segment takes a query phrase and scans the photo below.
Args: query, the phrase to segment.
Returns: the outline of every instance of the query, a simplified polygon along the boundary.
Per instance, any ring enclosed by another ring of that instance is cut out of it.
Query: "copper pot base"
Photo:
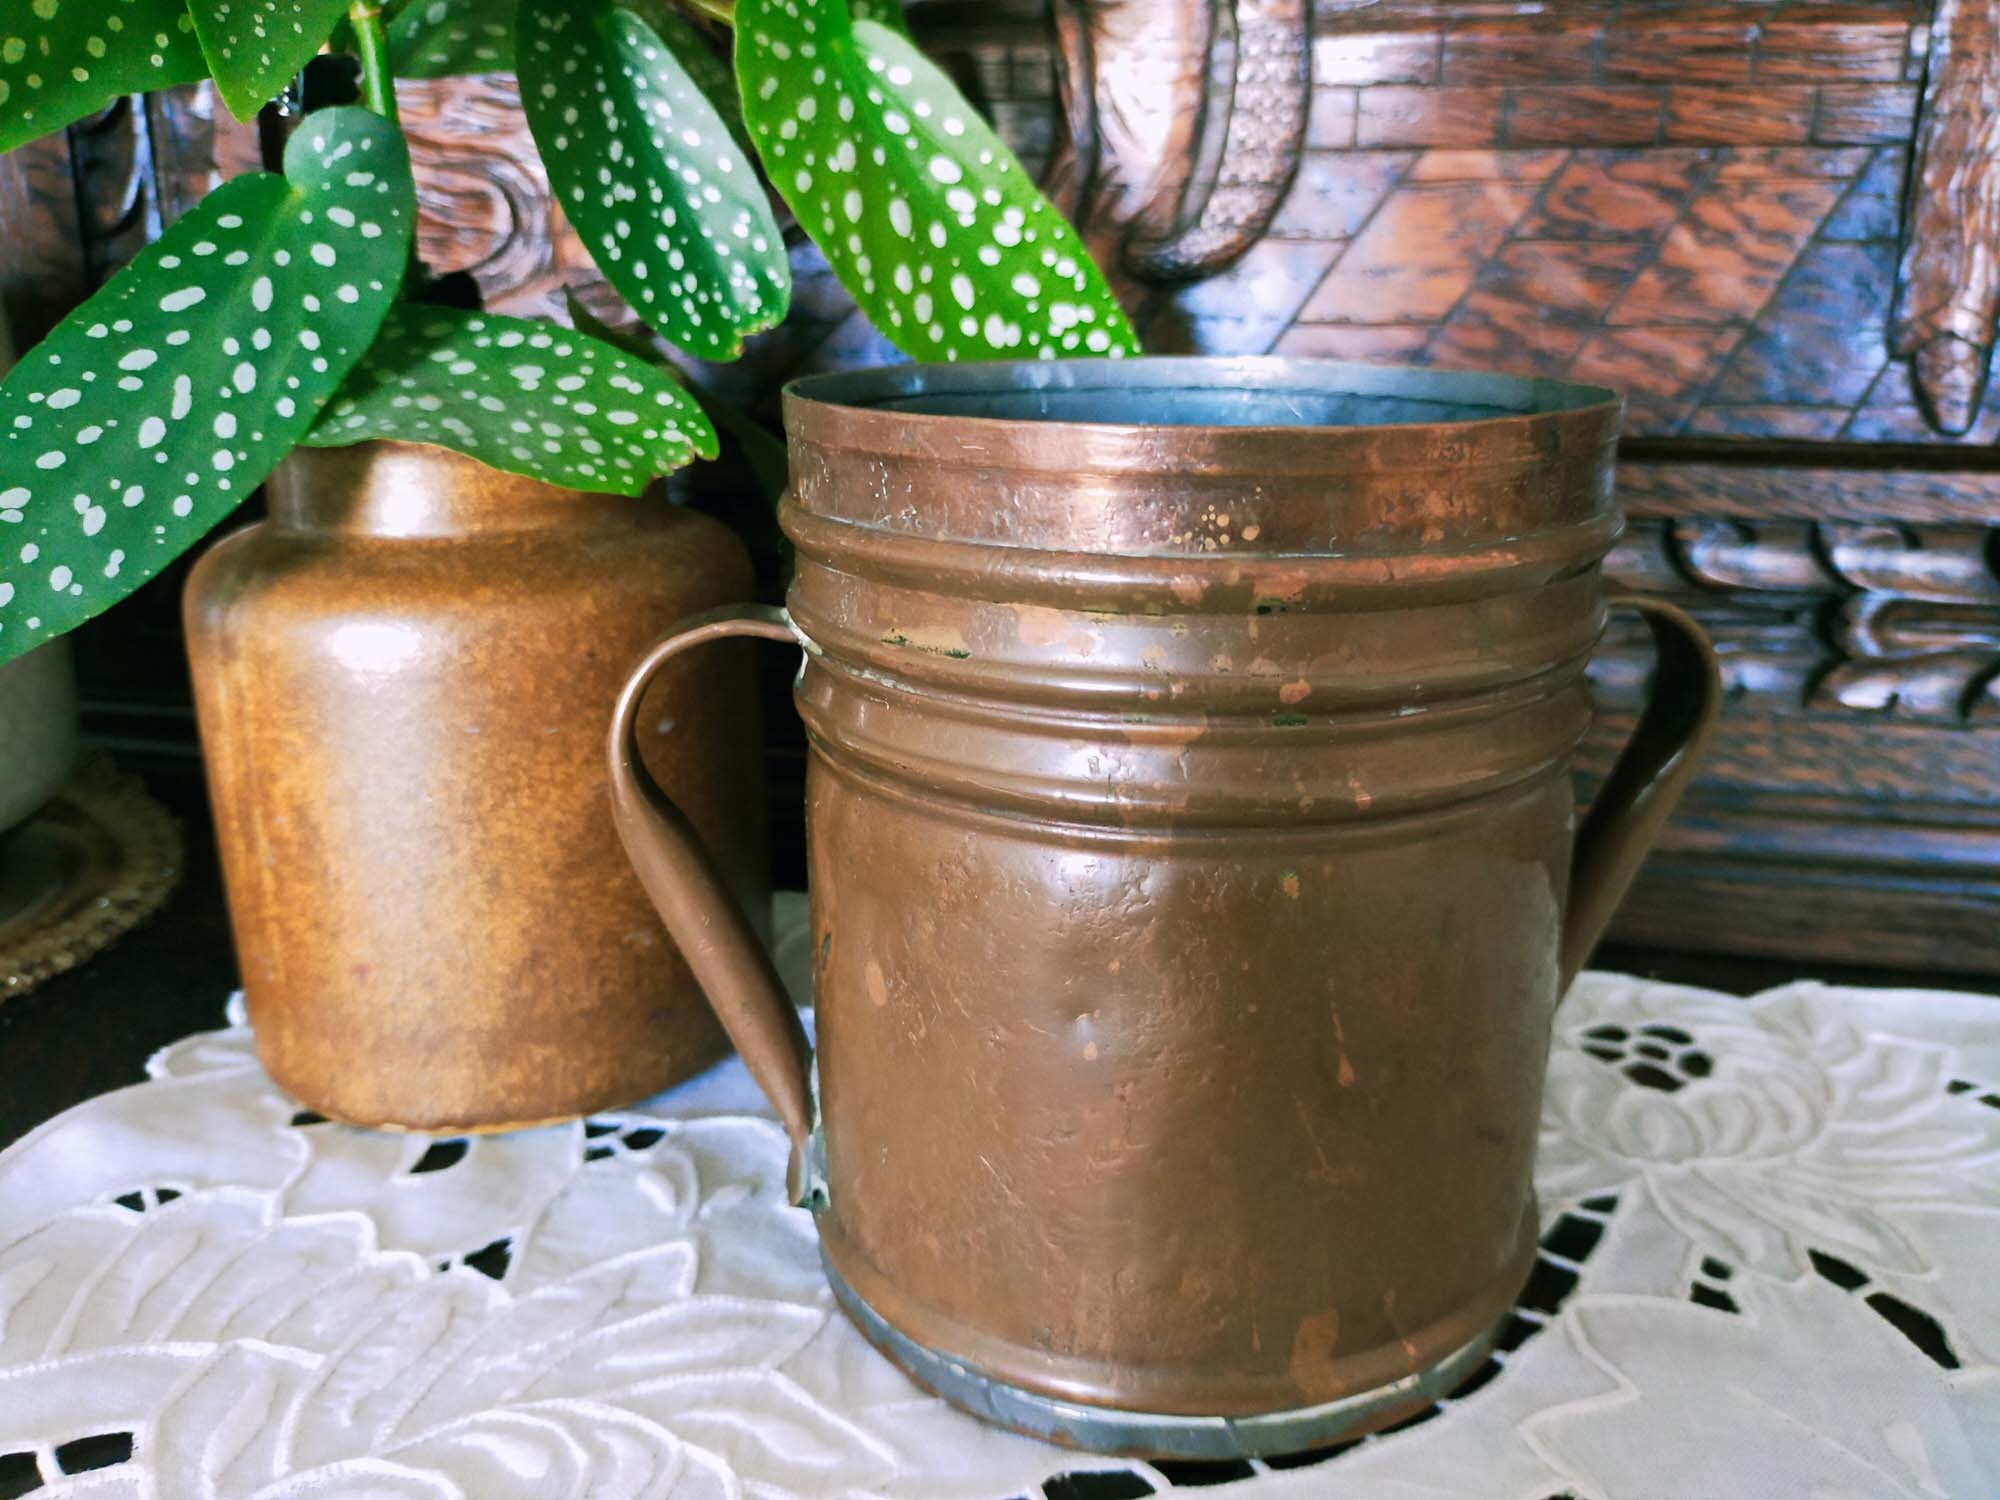
[[[965,1363],[922,1346],[892,1326],[869,1306],[823,1256],[822,1263],[838,1304],[868,1342],[919,1385],[962,1410],[991,1423],[1060,1446],[1097,1453],[1170,1460],[1221,1460],[1263,1458],[1308,1451],[1365,1435],[1416,1413],[1464,1383],[1489,1358],[1505,1316],[1463,1345],[1428,1366],[1380,1386],[1318,1405],[1241,1417],[1208,1417],[1138,1412],[1062,1401],[982,1374]]]

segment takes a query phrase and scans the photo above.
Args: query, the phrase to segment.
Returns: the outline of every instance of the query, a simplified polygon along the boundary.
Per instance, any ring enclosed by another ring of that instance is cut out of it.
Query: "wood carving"
[[[398,89],[404,126],[420,181],[423,204],[418,252],[435,272],[470,271],[491,309],[523,317],[564,317],[562,287],[570,281],[617,307],[621,321],[631,316],[602,287],[601,277],[554,201],[520,107],[518,82],[512,75],[497,74],[432,82],[403,82]]]
[[[1126,235],[1170,232],[1189,184],[1209,102],[1209,59],[1217,21],[1215,0],[1161,6],[1154,0],[1055,0],[1054,13],[1061,64],[1059,82],[1071,139],[1061,142],[1044,180],[1056,201],[1082,229],[1096,259],[1108,268],[1119,264]]]
[[[1920,127],[1894,338],[1895,352],[1912,357],[1917,386],[1938,428],[1953,435],[1969,431],[1984,397],[2000,298],[2000,0],[1941,0],[1936,17]]]
[[[1194,211],[1184,213],[1184,225],[1161,239],[1150,239],[1143,230],[1128,249],[1127,260],[1141,275],[1156,281],[1190,281],[1210,276],[1234,264],[1261,239],[1290,189],[1300,162],[1311,97],[1311,0],[1236,0],[1233,9],[1223,9],[1223,43],[1233,46],[1224,129],[1195,184]]]
[[[1300,160],[1311,97],[1311,0],[1198,0],[1174,5],[1152,0],[1056,0],[1055,12],[1064,114],[1070,130],[1046,176],[1054,198],[1078,220],[1101,264],[1147,281],[1172,282],[1198,279],[1229,267],[1259,241],[1289,190]]]
[[[2000,572],[2000,530],[1972,524],[1907,525],[1688,517],[1635,524],[1610,561],[1611,576],[1626,589],[1670,596],[1699,616],[1715,638],[1730,687],[1779,712],[1813,711],[1958,725],[2000,721]],[[1623,692],[1646,668],[1646,650],[1636,633],[1615,636],[1601,674],[1608,688]]]

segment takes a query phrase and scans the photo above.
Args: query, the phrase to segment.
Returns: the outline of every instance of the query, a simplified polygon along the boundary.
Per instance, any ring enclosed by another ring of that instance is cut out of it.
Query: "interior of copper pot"
[[[825,404],[945,417],[1116,426],[1259,428],[1345,428],[1469,422],[1585,410],[1614,404],[1616,395],[1602,388],[1520,377],[1274,358],[1166,358],[1134,360],[1037,361],[965,365],[910,365],[816,377],[794,383],[794,395]]]

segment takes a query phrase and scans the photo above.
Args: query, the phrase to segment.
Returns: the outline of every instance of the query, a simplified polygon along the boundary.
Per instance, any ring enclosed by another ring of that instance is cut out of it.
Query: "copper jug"
[[[798,552],[787,612],[745,606],[690,619],[642,660],[619,705],[609,744],[619,831],[654,901],[791,1135],[799,1200],[813,1209],[834,1292],[867,1337],[926,1387],[1001,1423],[1088,1449],[1205,1458],[1297,1451],[1392,1423],[1475,1370],[1532,1266],[1538,1230],[1531,1175],[1551,1015],[1689,775],[1720,698],[1712,653],[1684,615],[1645,602],[1660,656],[1650,709],[1579,830],[1568,764],[1591,713],[1582,669],[1606,621],[1600,562],[1622,525],[1611,491],[1620,402],[1605,390],[1523,379],[1277,360],[1154,360],[894,368],[800,380],[785,396],[794,485],[781,519]],[[701,643],[743,634],[804,645],[795,698],[809,732],[808,827],[817,1013],[816,1051],[687,823],[634,754],[635,705],[654,672]]]

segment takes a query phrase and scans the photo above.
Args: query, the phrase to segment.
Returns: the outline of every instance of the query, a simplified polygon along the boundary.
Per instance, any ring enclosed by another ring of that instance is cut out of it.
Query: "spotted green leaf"
[[[878,23],[851,20],[848,0],[737,0],[736,60],[746,118],[770,176],[857,303],[886,337],[914,357],[945,360],[1139,352],[1135,335],[1075,232],[1039,192],[1012,155],[940,71],[898,33]]]
[[[907,20],[899,0],[849,0],[849,11],[854,22],[874,22],[888,27],[906,36],[910,35]]]
[[[692,398],[663,371],[604,343],[568,329],[489,314],[405,305],[393,309],[378,338],[305,441],[314,446],[335,446],[374,439],[392,439],[450,448],[496,468],[571,489],[637,495],[656,477],[718,451],[715,432]]]
[[[613,0],[671,43],[675,58],[728,129],[748,160],[754,161],[755,151],[744,121],[734,75],[730,65],[710,47],[676,7],[676,0]]]
[[[740,354],[744,337],[779,323],[790,304],[790,263],[758,175],[698,75],[707,74],[728,93],[727,82],[694,29],[662,5],[647,4],[645,18],[610,0],[522,0],[517,47],[524,110],[558,200],[606,277],[650,326],[676,346],[704,359],[729,360]]]
[[[514,30],[515,0],[412,0],[391,14],[386,26],[394,71],[400,77],[431,78],[512,70],[514,66]]]
[[[776,503],[789,481],[788,453],[784,442],[732,400],[688,386],[687,391],[719,434],[725,434],[735,442],[765,499]],[[589,310],[571,289],[565,288],[565,299],[573,326],[579,332],[608,343],[680,382],[682,375],[650,342],[632,332],[611,327]]]
[[[348,8],[349,0],[187,0],[203,53],[225,103],[239,119],[250,119],[269,100],[276,96],[320,49]]]
[[[374,337],[406,269],[414,219],[414,195],[407,153],[397,130],[366,110],[343,108],[315,113],[295,131],[285,154],[286,176],[260,173],[231,180],[181,218],[24,359],[0,387],[0,660],[17,654],[111,606],[179,554],[233,509],[299,440]]]
[[[0,154],[95,112],[122,95],[197,81],[209,76],[184,0],[9,0],[0,10]]]

